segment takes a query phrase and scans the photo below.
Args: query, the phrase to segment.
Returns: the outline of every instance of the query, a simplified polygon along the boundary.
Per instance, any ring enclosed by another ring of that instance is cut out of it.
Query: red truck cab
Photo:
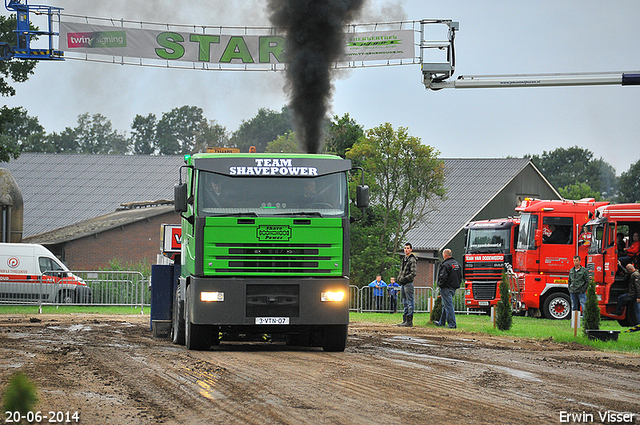
[[[582,259],[582,264],[586,266],[586,258],[590,236],[584,227],[589,220],[589,212],[593,213],[598,208],[608,204],[608,202],[597,202],[593,199],[569,200],[536,200],[527,199],[515,210],[521,212],[521,219],[514,268],[517,278],[517,295],[520,308],[537,317],[540,313],[545,317],[551,319],[566,319],[570,317],[571,306],[568,288],[568,273],[573,264],[572,257],[578,254]]]
[[[619,258],[626,254],[620,250],[632,244],[632,235],[640,230],[640,203],[628,204],[607,205],[597,209],[587,224],[591,234],[591,242],[588,250],[587,267],[596,284],[596,292],[602,316],[615,319],[623,326],[633,326],[638,324],[640,318],[636,317],[634,310],[630,305],[622,306],[622,314],[616,315],[615,312],[619,295],[628,292],[628,273],[619,264]],[[636,268],[640,267],[640,260],[637,255],[633,260]],[[622,246],[618,246],[617,234],[622,236]]]
[[[465,226],[466,237],[463,267],[465,287],[465,304],[468,310],[488,311],[491,307],[496,305],[499,300],[499,283],[506,265],[513,264],[513,259],[517,242],[520,217],[508,217],[508,218],[485,220],[471,222]]]

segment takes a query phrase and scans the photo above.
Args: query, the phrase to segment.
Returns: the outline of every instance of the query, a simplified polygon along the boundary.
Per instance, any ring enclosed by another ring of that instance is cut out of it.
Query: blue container
[[[169,265],[152,265],[151,276],[151,330],[154,337],[168,337],[171,326],[171,313],[174,289],[176,282],[176,275],[175,268],[179,269],[179,266]]]

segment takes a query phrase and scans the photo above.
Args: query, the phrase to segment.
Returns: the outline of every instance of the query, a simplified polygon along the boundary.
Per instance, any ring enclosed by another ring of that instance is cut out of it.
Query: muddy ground
[[[604,353],[578,345],[518,340],[433,328],[404,328],[368,323],[351,323],[347,348],[344,353],[325,353],[321,349],[288,347],[278,343],[224,343],[208,352],[189,351],[166,340],[152,339],[148,316],[57,315],[0,315],[0,392],[11,375],[21,369],[37,384],[39,400],[36,410],[43,412],[79,412],[80,423],[89,424],[504,424],[623,423],[624,413],[634,414],[633,423],[640,423],[640,356]]]

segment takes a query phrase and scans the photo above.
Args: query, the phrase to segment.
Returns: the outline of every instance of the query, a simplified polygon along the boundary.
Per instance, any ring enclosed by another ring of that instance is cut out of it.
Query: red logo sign
[[[181,248],[181,227],[174,227],[172,228],[171,229],[171,249],[174,249],[179,251]]]
[[[18,258],[16,257],[9,257],[7,261],[7,264],[9,268],[16,268],[19,266],[20,262]]]

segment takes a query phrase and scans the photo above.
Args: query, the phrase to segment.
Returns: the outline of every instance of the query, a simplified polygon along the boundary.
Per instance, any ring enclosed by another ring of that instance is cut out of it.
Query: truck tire
[[[322,347],[324,351],[329,352],[342,352],[345,350],[346,346],[348,331],[348,325],[327,325],[323,327],[322,334]]]
[[[187,296],[185,300],[185,313],[186,311],[185,320],[185,345],[188,350],[199,350],[197,351],[209,350],[212,344],[213,329],[213,325],[205,325],[195,324],[190,321],[190,307]]]
[[[634,302],[629,302],[626,307],[626,314],[624,320],[618,320],[619,324],[624,327],[631,327],[635,326],[640,323],[640,318],[636,317],[634,306]]]
[[[172,313],[172,317],[171,338],[173,343],[179,345],[185,345],[185,331],[184,308],[184,303],[180,301],[180,288],[177,288],[173,304]]]
[[[569,295],[561,292],[556,292],[548,295],[545,299],[543,309],[543,314],[545,318],[555,320],[562,320],[569,319],[571,315],[571,304]]]

